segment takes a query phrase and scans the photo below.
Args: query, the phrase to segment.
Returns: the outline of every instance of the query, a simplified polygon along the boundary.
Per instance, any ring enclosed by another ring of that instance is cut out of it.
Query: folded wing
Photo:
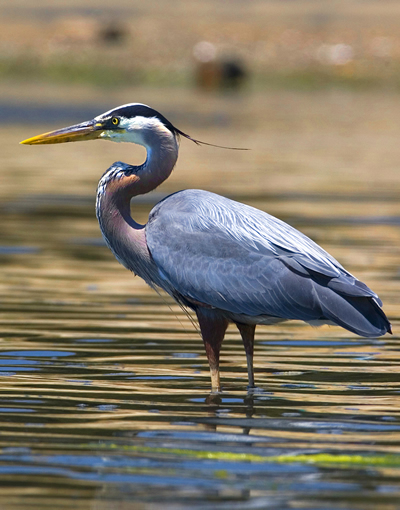
[[[235,314],[240,314],[252,317],[265,316],[309,321],[322,320],[331,321],[362,336],[379,336],[390,330],[390,325],[380,307],[381,303],[377,295],[343,268],[337,261],[310,239],[285,223],[259,210],[208,192],[197,190],[186,190],[167,197],[152,210],[146,229],[147,244],[161,275],[176,290],[175,298],[197,302]]]

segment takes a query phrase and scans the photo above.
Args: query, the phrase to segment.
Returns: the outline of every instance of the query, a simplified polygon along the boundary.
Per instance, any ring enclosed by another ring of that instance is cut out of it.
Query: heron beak
[[[88,140],[99,138],[104,131],[104,126],[102,123],[95,120],[88,121],[78,124],[72,126],[49,132],[32,137],[20,142],[20,144],[34,145],[37,144],[52,144]]]

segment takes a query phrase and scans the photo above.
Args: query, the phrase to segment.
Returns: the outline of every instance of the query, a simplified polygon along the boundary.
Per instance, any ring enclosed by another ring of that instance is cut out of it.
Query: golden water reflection
[[[210,379],[201,340],[191,320],[166,296],[158,296],[118,265],[101,241],[93,210],[95,184],[106,152],[93,155],[90,148],[69,146],[69,153],[20,153],[12,160],[9,132],[3,140],[8,160],[1,212],[0,321],[0,495],[10,508],[43,508],[48,504],[68,507],[72,497],[76,508],[155,508],[167,501],[196,508],[226,508],[226,504],[260,505],[274,504],[279,507],[336,508],[336,502],[354,508],[394,508],[400,493],[400,466],[333,466],[317,463],[251,461],[252,455],[271,457],[317,453],[374,456],[400,455],[400,386],[399,313],[400,207],[393,178],[383,179],[385,186],[372,192],[375,175],[369,169],[360,188],[349,186],[341,193],[338,174],[319,174],[318,183],[304,189],[300,165],[290,190],[283,164],[284,193],[279,193],[277,167],[272,173],[272,190],[256,189],[254,183],[266,167],[259,139],[245,171],[249,186],[240,190],[242,179],[236,153],[216,153],[225,170],[232,164],[232,179],[224,182],[223,192],[282,217],[323,245],[351,271],[380,294],[393,325],[394,335],[378,339],[362,339],[338,328],[315,328],[296,322],[258,329],[255,360],[257,390],[248,394],[245,355],[236,329],[229,329],[222,351],[221,373],[224,391],[220,396],[209,396]],[[208,184],[196,146],[189,148],[196,185]],[[27,174],[27,163],[40,174],[50,175],[54,183],[45,182],[45,196],[38,195],[40,183]],[[187,186],[188,175],[179,167],[164,192]],[[145,222],[152,199],[135,207],[135,217]],[[94,167],[85,176],[74,167],[80,156]],[[232,126],[222,129],[222,144],[232,133],[233,145],[240,145],[233,132]],[[209,459],[183,454],[182,450],[210,453]],[[211,456],[218,454],[243,455],[230,460]],[[17,140],[32,134],[15,128]],[[79,201],[70,193],[78,179]],[[281,134],[281,144],[289,135],[290,129]],[[206,128],[199,138],[210,139]],[[334,191],[324,185],[334,181]]]

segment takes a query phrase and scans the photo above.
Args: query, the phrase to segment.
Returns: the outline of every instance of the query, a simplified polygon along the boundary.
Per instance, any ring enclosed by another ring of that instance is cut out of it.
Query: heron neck
[[[132,190],[132,194],[131,198],[140,194],[144,194],[155,189],[169,177],[176,163],[178,156],[178,142],[174,135],[168,132],[167,136],[163,131],[158,133],[150,132],[144,138],[143,144],[146,148],[147,152],[147,157],[145,163],[139,167],[132,167],[139,179],[135,186]]]
[[[97,197],[100,207],[97,209],[104,209],[106,202],[108,211],[113,211],[113,217],[120,215],[131,226],[138,225],[132,220],[130,209],[130,202],[133,197],[150,192],[155,189],[169,177],[176,163],[178,155],[178,143],[174,135],[169,132],[160,130],[159,132],[151,131],[142,135],[141,143],[146,147],[147,153],[146,161],[142,165],[134,166],[121,162],[114,163],[103,176],[99,183]]]
[[[152,140],[146,140],[147,158],[144,164],[139,166],[133,166],[120,162],[114,163],[107,171],[99,182],[96,205],[96,213],[104,239],[116,257],[124,266],[138,274],[150,284],[154,279],[148,270],[149,266],[150,255],[147,248],[144,225],[139,224],[132,218],[130,200],[135,196],[147,193],[162,183],[171,173],[177,159],[178,151],[178,143],[172,134],[170,137],[159,137]]]

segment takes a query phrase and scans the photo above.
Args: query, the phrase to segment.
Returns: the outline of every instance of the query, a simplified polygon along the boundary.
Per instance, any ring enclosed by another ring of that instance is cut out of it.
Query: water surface
[[[362,339],[339,328],[314,328],[298,322],[258,328],[255,354],[256,390],[248,393],[244,351],[235,328],[229,329],[222,350],[221,373],[224,393],[211,396],[208,368],[199,334],[189,318],[167,297],[159,296],[119,266],[101,240],[93,209],[96,166],[76,195],[67,191],[78,170],[71,170],[78,159],[74,144],[70,162],[45,151],[32,153],[32,162],[17,160],[6,168],[8,195],[1,206],[0,287],[0,498],[2,508],[148,509],[165,508],[233,509],[238,508],[397,509],[400,496],[400,355],[398,329],[399,291],[399,206],[396,190],[384,189],[372,193],[354,188],[342,193],[324,188],[277,193],[238,192],[237,182],[225,183],[226,193],[283,218],[313,237],[380,294],[394,327],[394,335],[376,339]],[[24,190],[22,176],[36,168],[40,159],[53,183]],[[144,222],[152,203],[167,191],[163,190],[134,206],[137,219]],[[249,167],[249,177],[259,170]]]

